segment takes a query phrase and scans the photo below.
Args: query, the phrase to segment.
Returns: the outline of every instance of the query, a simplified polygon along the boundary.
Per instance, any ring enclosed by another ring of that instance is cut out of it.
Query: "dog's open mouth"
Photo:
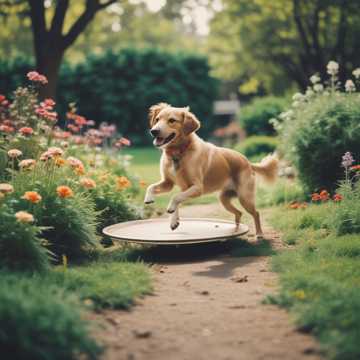
[[[153,144],[158,147],[162,146],[168,143],[174,139],[176,135],[174,132],[167,137],[166,138],[160,137],[159,136],[154,139]]]

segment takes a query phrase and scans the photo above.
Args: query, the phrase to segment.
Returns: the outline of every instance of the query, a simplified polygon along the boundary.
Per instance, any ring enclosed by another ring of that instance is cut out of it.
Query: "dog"
[[[235,226],[239,225],[241,220],[242,212],[231,203],[232,198],[237,197],[240,203],[247,212],[251,214],[254,220],[257,240],[263,238],[263,233],[259,214],[255,206],[255,174],[261,175],[265,180],[272,182],[276,179],[278,170],[278,160],[276,156],[270,154],[258,164],[253,164],[244,156],[236,151],[216,146],[201,139],[196,133],[200,126],[200,122],[188,107],[174,107],[164,102],[150,107],[149,111],[150,133],[154,139],[152,144],[162,150],[160,165],[161,180],[151,185],[147,188],[144,200],[145,204],[153,203],[156,195],[171,191],[176,184],[182,191],[171,198],[166,211],[171,214],[170,227],[174,231],[179,225],[179,207],[184,201],[201,195],[219,191],[219,199],[224,208],[235,216]]]

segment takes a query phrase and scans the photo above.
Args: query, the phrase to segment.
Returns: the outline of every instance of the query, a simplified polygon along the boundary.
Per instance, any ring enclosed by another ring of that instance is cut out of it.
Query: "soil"
[[[233,245],[226,243],[207,245],[187,245],[180,247],[155,248],[151,253],[153,264],[154,290],[153,294],[137,301],[136,305],[129,311],[104,311],[99,316],[106,324],[98,335],[107,348],[102,359],[153,360],[236,360],[281,359],[292,360],[303,359],[310,360],[321,359],[319,346],[311,336],[298,332],[293,321],[285,310],[272,305],[265,305],[261,302],[268,294],[275,293],[277,288],[277,277],[270,269],[270,256],[239,257],[232,255],[231,249]],[[181,215],[191,217],[214,217],[229,218],[226,212],[218,204],[189,206],[181,209]],[[279,234],[264,224],[265,236],[273,248],[279,250],[282,246]],[[254,236],[249,235],[248,242],[255,242]]]

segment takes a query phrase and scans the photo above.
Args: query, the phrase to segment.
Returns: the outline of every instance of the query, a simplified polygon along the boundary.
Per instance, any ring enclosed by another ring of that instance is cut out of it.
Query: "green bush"
[[[74,296],[67,295],[62,290],[39,277],[38,278],[0,272],[0,345],[2,358],[23,360],[27,359],[48,360],[78,359],[80,357],[95,359],[100,352],[100,347],[90,336],[88,327],[80,311],[80,305]]]
[[[148,125],[147,115],[149,106],[159,102],[167,102],[175,106],[189,106],[202,122],[201,135],[206,136],[212,132],[216,124],[212,120],[212,107],[216,96],[217,82],[209,74],[210,68],[207,62],[206,58],[193,55],[177,54],[172,54],[151,49],[146,50],[130,49],[125,49],[117,53],[109,52],[103,55],[95,57],[89,57],[86,62],[76,65],[64,64],[61,70],[58,91],[58,102],[62,113],[67,110],[67,104],[75,101],[78,105],[79,112],[88,118],[100,122],[104,121],[117,124],[120,132],[131,139],[133,143],[143,143],[150,144],[150,138],[147,131]],[[24,61],[20,60],[11,64],[5,63],[0,64],[0,92],[7,95],[22,83],[27,69],[33,68],[30,63],[26,68]]]
[[[273,125],[268,121],[271,119],[278,116],[285,108],[287,105],[287,101],[284,99],[271,96],[263,97],[256,98],[249,104],[242,107],[238,116],[240,124],[245,131],[246,131],[247,135],[274,135],[275,131]]]
[[[344,178],[341,166],[341,160],[344,153],[349,151],[358,159],[360,155],[360,129],[359,125],[360,113],[360,97],[356,94],[344,94],[336,93],[329,95],[321,95],[310,102],[303,105],[290,117],[281,124],[280,131],[282,152],[292,160],[297,167],[300,179],[305,186],[307,191],[311,192],[323,189],[333,190],[337,187],[339,180]]]
[[[40,271],[45,270],[49,267],[48,256],[49,254],[45,247],[42,246],[42,239],[40,238],[41,228],[31,223],[25,223],[17,221],[13,207],[15,200],[9,200],[9,204],[5,203],[0,204],[0,267],[18,270],[35,271]]]
[[[264,156],[275,151],[278,145],[278,140],[276,137],[266,136],[252,136],[247,138],[238,145],[237,145],[235,149],[247,157],[250,158],[258,157],[264,155]]]
[[[49,249],[60,257],[64,255],[71,257],[79,257],[86,253],[89,247],[94,247],[99,243],[96,228],[99,214],[96,210],[94,202],[89,195],[81,191],[72,170],[67,167],[57,168],[53,162],[38,162],[34,169],[30,171],[24,170],[14,173],[12,184],[15,190],[13,196],[19,199],[23,196],[26,191],[36,191],[41,195],[42,199],[39,203],[33,204],[26,200],[18,201],[17,210],[27,210],[33,214],[35,218],[36,224],[48,228],[41,234],[49,243]],[[57,186],[68,185],[73,191],[73,196],[66,198],[60,198],[57,193]]]

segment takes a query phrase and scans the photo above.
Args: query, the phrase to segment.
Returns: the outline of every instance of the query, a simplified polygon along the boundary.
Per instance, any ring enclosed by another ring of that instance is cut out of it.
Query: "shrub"
[[[291,109],[281,115],[279,121],[275,123],[280,135],[280,148],[286,157],[294,163],[298,170],[299,177],[308,192],[324,189],[333,191],[344,176],[340,164],[342,155],[347,151],[352,152],[357,158],[360,154],[360,129],[359,125],[360,111],[360,97],[351,90],[347,93],[340,93],[335,86],[336,76],[332,75],[331,81],[332,87],[324,88],[317,78],[311,77],[315,83],[305,94],[294,94],[294,102]]]
[[[288,102],[284,99],[271,96],[256,98],[249,104],[242,107],[238,116],[241,125],[248,135],[275,135],[275,130],[273,126],[269,121],[271,119],[278,116],[285,108]]]
[[[42,198],[40,202],[35,204],[24,199],[20,200],[17,206],[17,210],[27,210],[33,213],[37,224],[47,228],[43,233],[43,237],[47,239],[49,243],[49,249],[59,256],[64,254],[71,257],[76,256],[80,256],[90,247],[94,247],[99,242],[96,233],[97,218],[98,214],[95,208],[95,204],[89,195],[79,190],[79,186],[77,182],[78,177],[69,166],[57,167],[53,160],[42,162],[38,162],[32,170],[22,170],[15,173],[12,181],[15,190],[13,196],[18,199],[22,197],[26,191],[36,191]],[[58,186],[67,186],[71,189],[71,193],[62,198],[58,192]]]
[[[44,282],[42,278],[21,277],[17,274],[11,274],[0,272],[0,321],[1,325],[0,332],[0,345],[2,357],[8,359],[12,358],[22,360],[28,359],[49,360],[77,359],[81,357],[95,359],[100,352],[100,347],[90,336],[88,327],[84,320],[80,310],[80,304],[73,296],[67,295],[61,290],[48,282]]]
[[[14,211],[10,204],[16,200],[10,200],[9,204],[5,203],[0,204],[0,261],[0,266],[16,270],[39,271],[47,269],[49,265],[48,258],[48,253],[45,247],[42,246],[42,239],[40,238],[41,228],[31,223],[22,222],[18,221]]]
[[[278,141],[276,137],[266,136],[252,136],[247,138],[243,141],[237,146],[236,145],[236,150],[244,155],[249,158],[252,158],[261,156],[266,155],[275,151],[278,145]]]
[[[148,125],[147,114],[149,106],[159,102],[167,102],[175,106],[190,106],[192,110],[202,121],[201,135],[205,136],[211,133],[216,124],[212,120],[212,108],[216,95],[217,81],[209,75],[210,69],[206,58],[193,55],[179,54],[172,54],[152,49],[142,50],[131,49],[124,49],[117,53],[109,52],[103,55],[95,57],[90,57],[83,63],[76,65],[65,64],[62,68],[60,74],[58,93],[58,101],[63,114],[67,109],[67,104],[74,101],[79,104],[79,111],[88,118],[117,124],[120,132],[131,138],[134,143],[150,143],[150,138],[147,131]],[[9,65],[4,62],[0,68],[0,92],[9,95],[12,90],[21,83],[22,75],[25,71],[23,61],[17,61]]]

